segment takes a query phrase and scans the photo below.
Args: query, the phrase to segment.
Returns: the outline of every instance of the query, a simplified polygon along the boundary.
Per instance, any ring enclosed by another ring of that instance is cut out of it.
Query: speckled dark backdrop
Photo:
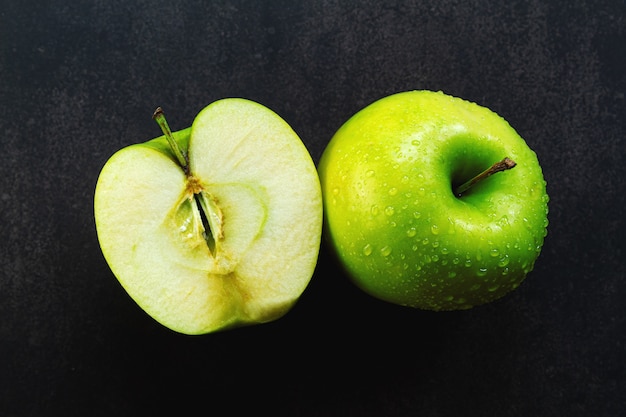
[[[136,1],[102,0],[89,2],[0,0],[0,416],[34,416],[245,415],[308,416],[617,416],[626,409],[626,284],[624,254],[624,153],[626,129],[626,6],[623,0],[528,1],[524,0],[342,1]],[[551,195],[549,236],[535,269],[520,288],[498,302],[465,312],[432,313],[400,308],[371,299],[349,284],[323,249],[317,272],[300,302],[285,318],[270,324],[199,337],[179,336],[160,326],[138,309],[114,279],[99,250],[93,220],[93,191],[100,168],[115,150],[160,134],[150,116],[157,105],[163,106],[173,129],[186,127],[201,108],[220,97],[241,96],[261,102],[282,115],[301,136],[316,162],[332,134],[348,117],[368,103],[392,92],[421,88],[444,91],[486,105],[508,119],[540,157]]]

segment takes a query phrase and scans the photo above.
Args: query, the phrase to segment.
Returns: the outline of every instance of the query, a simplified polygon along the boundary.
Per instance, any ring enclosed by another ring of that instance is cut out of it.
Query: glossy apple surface
[[[257,103],[242,99],[224,99],[212,103],[199,113],[191,127],[172,134],[178,147],[184,151],[188,165],[184,168],[177,160],[164,136],[120,150],[109,159],[101,171],[96,187],[94,204],[97,232],[102,251],[112,271],[129,295],[152,317],[172,330],[188,334],[201,334],[232,327],[275,320],[285,314],[296,302],[312,277],[318,255],[322,224],[322,202],[318,176],[310,155],[298,136],[284,120],[271,110]]]
[[[322,155],[318,168],[324,200],[325,234],[337,257],[355,284],[373,296],[397,304],[430,310],[449,310],[466,309],[498,299],[519,286],[533,266],[540,253],[547,231],[548,196],[544,179],[536,154],[504,119],[485,107],[440,92],[410,91],[395,94],[374,102],[350,118],[335,134]],[[454,193],[456,188],[504,157],[509,157],[518,164],[512,169],[497,173],[476,184],[461,195]]]

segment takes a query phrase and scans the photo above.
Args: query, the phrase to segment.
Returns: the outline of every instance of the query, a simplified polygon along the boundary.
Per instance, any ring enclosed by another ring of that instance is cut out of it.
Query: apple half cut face
[[[94,210],[99,243],[106,260],[117,279],[136,303],[158,322],[175,331],[186,334],[202,334],[228,328],[271,321],[283,316],[298,300],[311,279],[318,257],[322,223],[322,203],[320,185],[315,166],[302,141],[286,122],[270,109],[249,100],[230,98],[214,102],[200,112],[190,128],[173,133],[173,139],[186,156],[187,167],[180,166],[165,136],[119,150],[107,161],[100,174],[95,191]]]

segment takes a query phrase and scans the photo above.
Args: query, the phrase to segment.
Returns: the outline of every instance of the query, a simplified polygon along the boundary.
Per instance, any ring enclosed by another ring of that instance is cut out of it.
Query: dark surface
[[[0,416],[244,415],[303,416],[618,416],[626,410],[626,284],[624,254],[624,153],[626,129],[626,6],[623,0],[549,1],[286,1],[186,2],[101,0],[90,2],[2,0],[0,9]],[[369,298],[349,283],[323,249],[316,274],[297,306],[284,318],[270,324],[193,338],[168,331],[143,313],[122,290],[101,255],[93,221],[93,193],[99,170],[115,150],[160,134],[150,117],[157,104],[164,108],[173,129],[185,128],[204,105],[223,97],[240,96],[259,101],[283,116],[302,137],[316,163],[335,130],[358,109],[387,94],[410,89],[442,90],[492,108],[508,120],[538,154],[551,194],[549,235],[536,267],[521,287],[498,302],[465,312],[433,313],[401,308]]]

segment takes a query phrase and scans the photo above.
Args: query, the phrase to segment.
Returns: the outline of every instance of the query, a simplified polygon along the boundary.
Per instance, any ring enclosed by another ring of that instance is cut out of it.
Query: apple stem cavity
[[[495,163],[490,167],[461,185],[454,189],[454,194],[459,197],[477,183],[483,180],[496,173],[511,169],[516,166],[516,162],[506,156],[504,159]]]
[[[178,145],[174,138],[170,128],[168,124],[163,111],[161,107],[157,107],[153,114],[152,118],[157,122],[165,136],[170,147],[172,151],[178,162],[185,172],[188,175],[188,163],[186,157],[183,152]]]

